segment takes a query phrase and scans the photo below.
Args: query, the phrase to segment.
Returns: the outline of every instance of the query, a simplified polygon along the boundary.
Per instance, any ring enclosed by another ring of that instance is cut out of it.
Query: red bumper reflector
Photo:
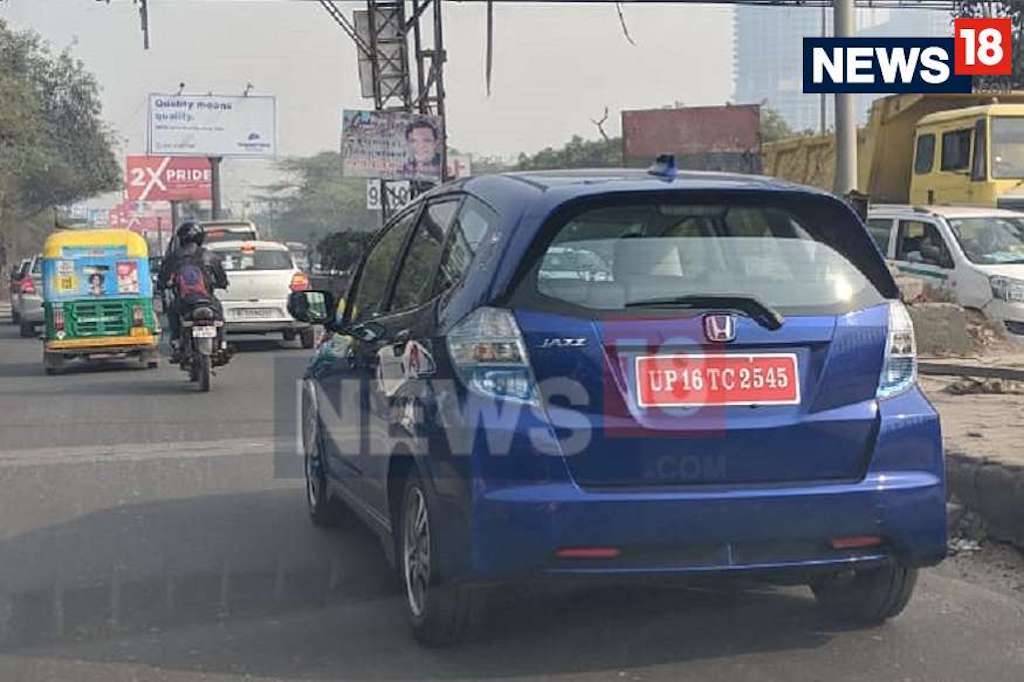
[[[618,548],[584,547],[578,547],[574,548],[564,548],[556,551],[557,558],[578,559],[609,559],[618,557],[621,553]]]
[[[830,545],[835,549],[852,549],[878,546],[882,544],[882,538],[878,536],[850,536],[852,537],[833,538]]]

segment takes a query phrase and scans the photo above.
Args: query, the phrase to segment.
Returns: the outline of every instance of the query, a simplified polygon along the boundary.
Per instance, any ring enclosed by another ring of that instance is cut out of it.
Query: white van
[[[876,205],[869,209],[868,226],[873,238],[889,262],[903,276],[920,277],[932,288],[948,291],[954,300],[964,307],[980,310],[993,319],[1004,323],[1008,331],[1024,339],[1024,213],[983,207]]]

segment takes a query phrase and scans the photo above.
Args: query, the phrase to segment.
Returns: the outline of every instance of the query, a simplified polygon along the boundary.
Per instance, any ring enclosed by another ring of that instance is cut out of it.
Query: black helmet
[[[204,229],[198,222],[192,221],[186,221],[180,224],[176,232],[178,240],[181,245],[193,243],[200,247],[204,240]]]

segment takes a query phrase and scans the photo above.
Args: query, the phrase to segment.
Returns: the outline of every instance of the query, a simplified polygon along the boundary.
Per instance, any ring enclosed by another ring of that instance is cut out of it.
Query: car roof
[[[991,207],[939,205],[920,206],[906,205],[890,205],[882,204],[869,207],[869,214],[888,215],[929,215],[947,218],[992,217],[1011,217],[1024,218],[1024,213],[1010,210]]]
[[[227,240],[211,243],[207,248],[214,251],[221,250],[238,250],[245,246],[253,247],[258,250],[273,251],[282,251],[287,252],[288,248],[283,244],[279,242],[260,240]]]
[[[474,195],[500,209],[522,208],[522,203],[544,199],[546,203],[556,204],[578,197],[591,196],[609,193],[685,190],[696,191],[761,191],[798,192],[833,197],[822,190],[767,176],[737,173],[681,170],[671,177],[652,174],[645,168],[599,168],[587,169],[515,171],[495,174],[474,176],[449,182],[426,193],[423,198],[428,199],[454,191],[465,191]]]

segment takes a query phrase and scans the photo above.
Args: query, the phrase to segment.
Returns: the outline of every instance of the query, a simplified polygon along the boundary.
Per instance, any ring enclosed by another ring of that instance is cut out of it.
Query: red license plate
[[[637,403],[642,407],[671,407],[800,404],[800,394],[796,354],[698,354],[643,356],[636,358]]]

